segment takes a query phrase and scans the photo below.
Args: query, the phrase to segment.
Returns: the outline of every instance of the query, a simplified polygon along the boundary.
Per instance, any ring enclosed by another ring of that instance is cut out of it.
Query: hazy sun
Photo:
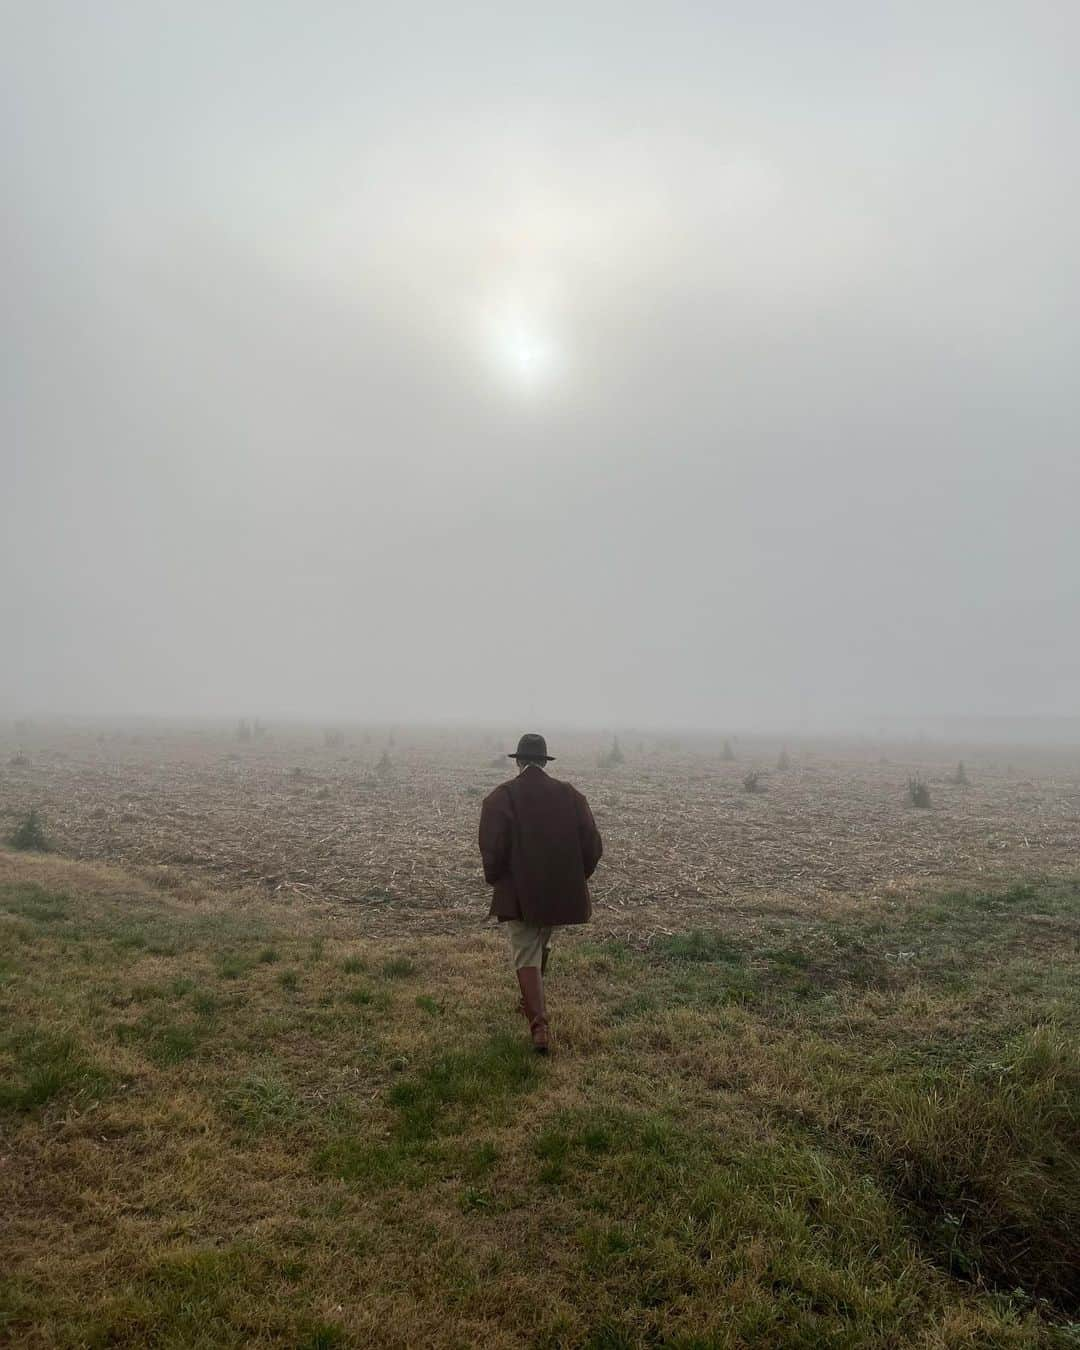
[[[498,335],[498,354],[505,373],[528,387],[535,388],[549,381],[555,373],[556,351],[552,340],[538,331],[523,325],[518,325]]]
[[[566,364],[564,347],[559,338],[553,305],[543,302],[544,297],[535,297],[536,303],[528,304],[528,295],[505,295],[483,307],[480,328],[482,351],[487,364],[505,388],[535,394],[551,387],[564,371]]]

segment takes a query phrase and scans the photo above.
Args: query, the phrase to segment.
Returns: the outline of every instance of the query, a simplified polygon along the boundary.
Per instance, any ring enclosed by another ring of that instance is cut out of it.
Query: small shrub
[[[248,963],[242,956],[232,953],[223,953],[219,958],[217,963],[219,976],[223,979],[235,979],[245,973]]]
[[[46,836],[44,819],[36,809],[31,809],[21,820],[9,838],[9,842],[12,848],[23,851],[48,851],[50,846]]]
[[[19,750],[9,759],[9,766],[18,768],[29,767],[31,762],[29,757],[23,751]]]
[[[746,792],[752,794],[758,794],[762,793],[766,790],[759,771],[753,770],[745,775],[742,781],[743,787]]]
[[[278,978],[278,982],[284,990],[294,991],[298,988],[299,982],[298,973],[294,970],[290,969],[282,972]]]
[[[353,955],[346,958],[343,963],[343,969],[346,974],[354,974],[362,972],[365,968],[365,963],[361,957]]]
[[[302,1113],[301,1105],[288,1086],[273,1077],[251,1074],[224,1093],[223,1105],[236,1124],[245,1129],[254,1132],[295,1123]]]
[[[908,792],[910,801],[913,806],[920,808],[929,808],[931,804],[931,797],[928,785],[920,775],[916,775],[908,779]]]

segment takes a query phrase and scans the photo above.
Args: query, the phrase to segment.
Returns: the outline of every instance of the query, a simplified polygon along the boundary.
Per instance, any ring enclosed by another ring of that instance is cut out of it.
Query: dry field
[[[789,769],[776,768],[781,744],[737,739],[735,762],[722,759],[722,739],[700,744],[631,734],[622,738],[625,763],[605,770],[597,764],[610,739],[577,734],[551,737],[555,773],[573,780],[589,797],[605,840],[606,856],[594,885],[598,931],[642,941],[694,925],[744,928],[766,913],[793,925],[930,887],[1003,885],[1012,880],[1069,875],[1080,858],[1080,753],[913,745],[792,744]],[[321,729],[273,729],[261,743],[238,744],[232,729],[108,731],[8,727],[0,736],[0,837],[30,806],[41,809],[57,847],[68,856],[125,863],[226,886],[261,885],[269,894],[320,897],[348,906],[364,932],[457,932],[485,913],[485,894],[474,841],[480,798],[509,773],[504,751],[517,733],[353,731],[341,746],[327,747]],[[917,772],[931,786],[931,809],[913,808],[906,783]],[[762,771],[763,793],[745,792],[742,778],[754,767]],[[961,758],[967,766],[969,786],[948,782]]]

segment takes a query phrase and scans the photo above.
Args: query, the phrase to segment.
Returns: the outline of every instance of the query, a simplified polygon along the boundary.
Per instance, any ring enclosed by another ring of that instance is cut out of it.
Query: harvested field
[[[1080,751],[1057,753],[914,745],[792,744],[789,769],[778,769],[779,742],[736,741],[734,761],[723,759],[722,743],[631,735],[623,738],[624,763],[615,768],[598,767],[610,739],[577,734],[552,737],[556,773],[578,784],[589,798],[606,842],[606,856],[593,886],[598,929],[638,940],[723,917],[736,927],[765,912],[793,923],[934,887],[1007,884],[1010,880],[1067,875],[1080,855]],[[229,887],[255,885],[272,894],[319,898],[347,906],[372,933],[408,928],[450,933],[484,917],[486,897],[474,841],[480,800],[511,768],[503,753],[517,734],[361,730],[328,737],[318,728],[275,728],[257,743],[238,744],[231,728],[114,730],[29,728],[0,742],[0,834],[33,806],[42,811],[57,848],[71,856],[164,871],[161,878],[198,878]],[[930,809],[912,807],[906,786],[917,773],[931,788]],[[746,792],[743,777],[756,767],[765,791]],[[963,758],[969,784],[949,781]]]

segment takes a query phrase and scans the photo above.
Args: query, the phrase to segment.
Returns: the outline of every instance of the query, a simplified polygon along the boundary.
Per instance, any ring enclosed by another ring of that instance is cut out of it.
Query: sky
[[[911,715],[1049,717],[1076,714],[1080,687],[1080,384],[1077,379],[1080,102],[1072,56],[1080,39],[1080,8],[1063,0],[851,2],[481,4],[0,0],[0,343],[0,716],[159,715],[809,730]]]

